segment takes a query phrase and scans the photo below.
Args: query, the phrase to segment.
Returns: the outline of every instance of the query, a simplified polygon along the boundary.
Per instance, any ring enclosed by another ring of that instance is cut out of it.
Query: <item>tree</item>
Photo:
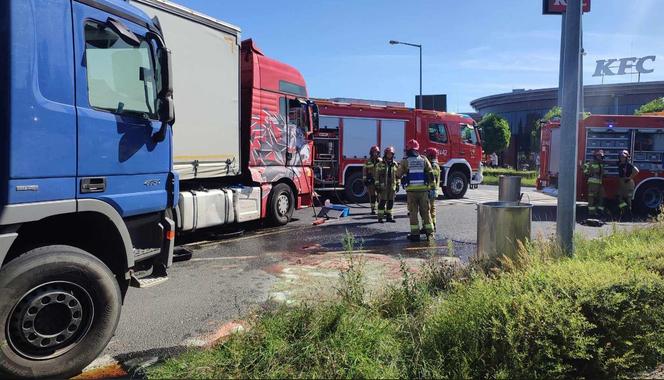
[[[511,135],[510,127],[506,119],[498,115],[492,113],[485,115],[478,125],[482,133],[482,143],[484,152],[488,154],[496,153],[500,153],[506,150],[509,146]]]
[[[562,108],[558,106],[555,106],[547,112],[542,118],[536,121],[532,128],[531,135],[531,150],[538,153],[540,149],[541,131],[542,126],[548,123],[549,121],[557,119],[560,120],[562,117]],[[589,112],[583,112],[583,120],[591,115]]]
[[[635,111],[635,115],[640,115],[648,113],[660,112],[664,112],[664,97],[660,98],[657,98],[643,105]]]
[[[531,149],[537,153],[540,149],[541,131],[541,127],[548,122],[554,119],[560,119],[562,114],[562,110],[560,106],[555,106],[547,112],[542,118],[537,120],[533,126],[531,133]]]

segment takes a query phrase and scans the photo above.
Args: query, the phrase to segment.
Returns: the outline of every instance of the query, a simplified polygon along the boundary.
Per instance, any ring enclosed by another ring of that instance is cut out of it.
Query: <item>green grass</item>
[[[493,168],[485,168],[483,171],[484,178],[482,183],[488,185],[498,185],[500,175],[517,176],[522,177],[521,182],[522,186],[528,186],[533,187],[536,185],[536,181],[538,173],[535,171],[520,171],[511,169]]]
[[[148,370],[149,378],[498,378],[627,377],[653,367],[664,359],[664,225],[660,224],[629,232],[618,232],[597,240],[576,239],[577,252],[574,258],[565,257],[552,242],[543,240],[525,244],[517,258],[501,260],[493,266],[477,262],[465,267],[451,266],[433,256],[414,275],[402,263],[402,282],[369,300],[364,291],[362,265],[354,260],[340,278],[338,297],[312,305],[271,305],[251,317],[252,328],[211,349],[189,352]]]

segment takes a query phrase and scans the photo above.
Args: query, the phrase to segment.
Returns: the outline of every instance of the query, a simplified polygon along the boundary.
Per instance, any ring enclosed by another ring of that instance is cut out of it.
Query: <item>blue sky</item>
[[[294,66],[302,72],[312,97],[347,97],[402,101],[412,106],[415,94],[419,91],[418,49],[400,45],[388,45],[390,39],[423,44],[424,94],[448,93],[448,108],[452,111],[471,111],[470,101],[476,98],[520,88],[557,87],[560,37],[560,16],[542,16],[540,0],[422,0],[286,1],[174,0],[184,5],[240,27],[244,38],[253,38],[265,54]],[[655,73],[642,76],[641,81],[664,80],[664,0],[593,0],[591,13],[584,15],[585,62],[584,79],[586,84],[600,84],[602,79],[592,77],[596,59],[656,55]],[[636,81],[636,76],[605,77],[605,83]]]

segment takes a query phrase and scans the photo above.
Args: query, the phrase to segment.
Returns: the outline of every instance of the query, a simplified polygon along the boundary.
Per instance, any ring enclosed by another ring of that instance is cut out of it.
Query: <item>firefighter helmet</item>
[[[386,156],[389,152],[390,153],[393,155],[395,154],[395,150],[393,146],[388,146],[390,147],[385,148],[384,153]]]
[[[407,142],[406,147],[407,150],[419,150],[419,144],[417,140],[413,139],[412,139]]]
[[[379,155],[380,151],[380,148],[376,145],[375,145],[370,148],[370,154],[378,153]]]
[[[427,157],[435,157],[435,159],[438,155],[438,150],[435,148],[430,147],[425,150],[425,153]]]

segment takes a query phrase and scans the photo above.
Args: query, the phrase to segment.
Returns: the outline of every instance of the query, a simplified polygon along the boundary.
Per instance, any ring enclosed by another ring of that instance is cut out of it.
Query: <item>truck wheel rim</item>
[[[452,190],[455,194],[458,194],[462,192],[463,190],[464,185],[464,181],[460,178],[458,177],[454,177],[452,180],[451,186]]]
[[[650,188],[645,191],[643,197],[644,203],[647,207],[651,209],[655,209],[659,208],[662,204],[664,200],[664,194],[659,189],[655,188]]]
[[[366,188],[363,182],[364,181],[358,180],[353,181],[351,185],[351,190],[353,195],[358,198],[362,198],[366,193]]]
[[[79,285],[65,281],[59,281],[43,284],[25,293],[11,311],[6,333],[10,345],[15,352],[26,358],[36,360],[46,360],[60,356],[72,349],[86,336],[92,324],[94,313],[94,306],[91,295]]]
[[[288,212],[290,207],[290,201],[287,195],[285,194],[280,194],[277,200],[277,209],[280,215],[283,216],[287,215]]]

